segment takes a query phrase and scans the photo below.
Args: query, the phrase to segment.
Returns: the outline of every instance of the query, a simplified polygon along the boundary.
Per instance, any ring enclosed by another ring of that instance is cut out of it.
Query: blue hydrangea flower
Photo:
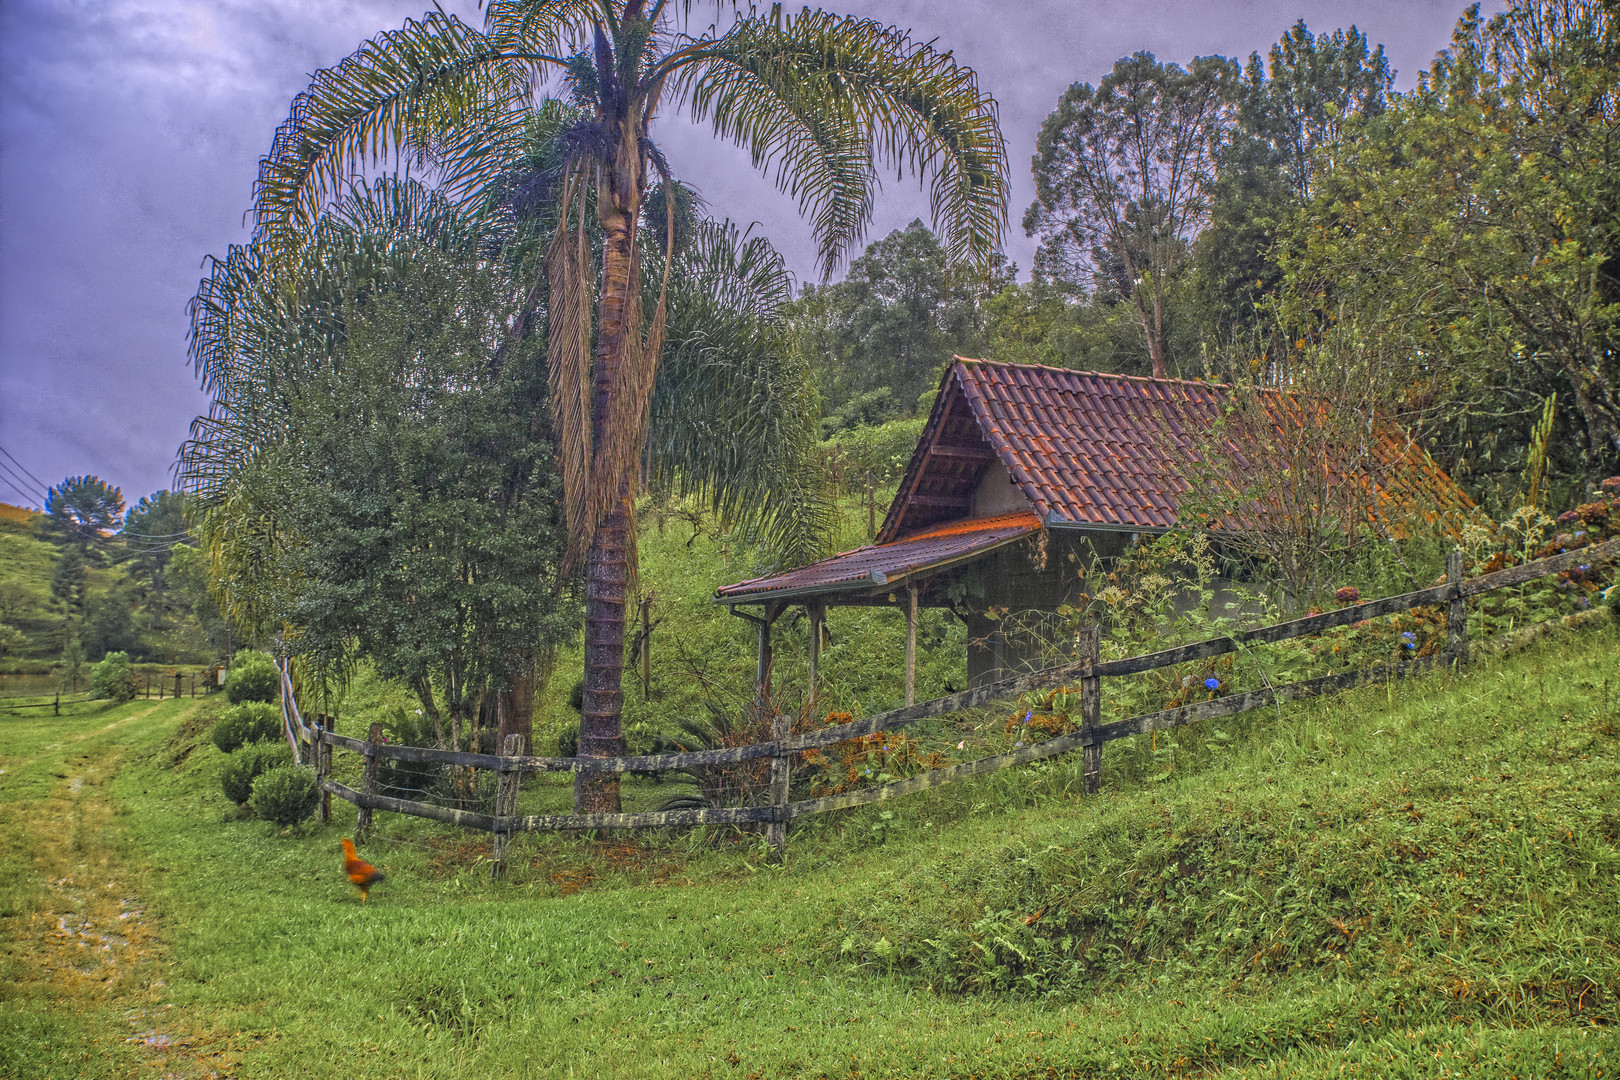
[[[1214,677],[1209,677],[1204,680],[1203,685],[1210,690],[1215,690],[1220,688],[1220,681]]]

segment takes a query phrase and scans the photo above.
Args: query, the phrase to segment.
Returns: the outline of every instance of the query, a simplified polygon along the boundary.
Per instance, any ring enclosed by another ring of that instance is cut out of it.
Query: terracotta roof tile
[[[1040,522],[1032,512],[946,522],[893,542],[861,547],[797,569],[721,587],[715,593],[721,603],[747,602],[834,592],[846,592],[863,587],[880,592],[885,585],[899,584],[916,572],[929,570],[1004,545],[1040,529]]]
[[[885,542],[934,523],[940,511],[907,505],[924,476],[944,475],[928,454],[943,417],[960,398],[984,438],[1042,518],[1057,523],[1111,525],[1130,530],[1161,530],[1176,525],[1179,500],[1199,477],[1200,439],[1222,413],[1231,393],[1226,386],[1181,380],[1164,380],[958,358],[946,374],[939,398],[878,538]],[[1473,504],[1437,466],[1398,429],[1380,430],[1377,449],[1382,468],[1375,485],[1366,477],[1355,478],[1378,489],[1373,502],[1392,501],[1430,514],[1469,510]],[[952,472],[939,490],[970,495],[978,476]],[[1280,392],[1270,391],[1262,398],[1281,424],[1288,403]],[[1240,446],[1229,443],[1228,450],[1241,468],[1249,466]]]

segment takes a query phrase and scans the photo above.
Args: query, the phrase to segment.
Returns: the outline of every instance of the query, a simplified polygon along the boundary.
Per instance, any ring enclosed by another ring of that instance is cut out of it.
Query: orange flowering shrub
[[[922,753],[916,741],[904,733],[880,731],[838,742],[827,747],[805,751],[800,756],[801,762],[810,772],[810,790],[816,796],[836,794],[902,778],[923,770],[941,767],[948,762],[939,752]],[[828,726],[850,722],[853,716],[845,711],[827,714]]]

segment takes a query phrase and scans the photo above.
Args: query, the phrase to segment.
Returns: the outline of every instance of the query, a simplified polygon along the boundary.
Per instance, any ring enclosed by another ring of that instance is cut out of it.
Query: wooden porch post
[[[810,641],[808,663],[808,697],[813,704],[816,699],[819,668],[820,642],[826,607],[820,603],[807,604],[810,621]]]
[[[907,623],[905,653],[905,705],[909,706],[915,703],[915,672],[916,632],[918,597],[918,585],[913,581],[906,586],[906,617]]]
[[[769,678],[772,660],[771,622],[768,618],[759,620],[756,625],[758,637],[756,675],[756,700],[762,706],[769,698]]]

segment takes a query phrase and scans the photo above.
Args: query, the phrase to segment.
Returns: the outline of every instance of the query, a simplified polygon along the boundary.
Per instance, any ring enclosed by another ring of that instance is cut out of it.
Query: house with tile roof
[[[933,408],[874,543],[803,567],[720,587],[714,599],[759,625],[761,680],[769,665],[771,623],[790,606],[803,605],[818,628],[828,606],[893,605],[907,614],[907,703],[913,698],[916,614],[920,607],[948,608],[969,626],[969,683],[1001,677],[1023,660],[985,614],[988,609],[1051,611],[1085,592],[1081,569],[1120,556],[1139,536],[1165,533],[1176,526],[1185,497],[1198,485],[1218,482],[1242,491],[1243,475],[1221,475],[1211,460],[1212,437],[1225,443],[1218,469],[1241,474],[1255,453],[1237,429],[1220,424],[1234,398],[1231,388],[1217,384],[1108,374],[956,357],[945,374]],[[1363,492],[1370,516],[1416,513],[1431,517],[1467,513],[1474,504],[1403,431],[1371,422],[1367,460],[1375,464],[1327,476],[1333,484],[1351,484]],[[1279,426],[1310,423],[1287,393],[1263,390],[1256,400],[1268,422]],[[1241,514],[1210,523],[1213,529],[1243,529],[1249,525]],[[811,683],[817,666],[820,631],[812,633]]]

